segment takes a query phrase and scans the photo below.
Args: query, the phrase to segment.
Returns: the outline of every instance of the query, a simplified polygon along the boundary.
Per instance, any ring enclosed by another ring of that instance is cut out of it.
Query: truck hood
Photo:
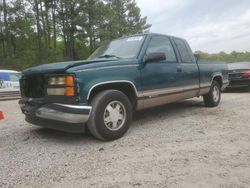
[[[99,59],[97,60],[86,60],[74,61],[62,62],[47,64],[42,65],[30,68],[27,69],[22,72],[23,75],[37,74],[52,73],[62,73],[66,71],[67,69],[83,65],[92,64],[96,64],[108,62],[117,62],[117,59]]]

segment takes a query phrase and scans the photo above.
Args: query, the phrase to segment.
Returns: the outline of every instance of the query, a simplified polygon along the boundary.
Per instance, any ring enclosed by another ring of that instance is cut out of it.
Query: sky
[[[166,34],[172,35],[184,38],[188,41],[193,51],[199,50],[210,53],[238,51],[243,52],[250,51],[250,0],[136,0],[139,7],[140,7],[142,16],[147,16],[147,22],[152,25],[150,32]]]

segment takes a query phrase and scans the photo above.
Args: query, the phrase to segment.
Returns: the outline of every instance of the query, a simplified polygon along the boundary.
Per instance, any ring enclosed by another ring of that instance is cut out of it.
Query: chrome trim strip
[[[99,67],[92,68],[81,70],[75,71],[79,73],[80,72],[91,71],[100,70],[112,68],[118,68],[131,67],[135,67],[139,65],[137,64],[133,65],[121,65],[113,66]]]
[[[132,85],[136,94],[137,97],[141,97],[143,96],[143,92],[140,91],[139,93],[136,87],[132,81],[126,80],[117,80],[115,81],[107,81],[98,83],[94,85],[89,89],[87,97],[87,100],[89,100],[90,95],[93,89],[98,86],[107,84],[116,83],[128,83]]]
[[[211,87],[211,83],[207,82],[208,83],[202,83],[200,84],[200,88],[209,87]]]
[[[155,98],[152,98],[144,99],[144,104],[142,109],[144,109],[152,107],[166,104],[178,101],[183,99],[183,93],[178,93],[176,94],[172,94],[164,96],[160,96]]]
[[[166,88],[162,89],[158,89],[145,91],[143,92],[144,96],[144,97],[148,97],[152,98],[157,97],[160,95],[163,95],[176,93],[180,92],[181,93],[186,92],[190,90],[199,90],[199,85],[189,85],[191,86],[187,86],[181,87],[182,86],[176,87]]]
[[[140,108],[139,110],[148,108],[160,105],[162,105],[170,103],[184,100],[190,98],[197,97],[198,95],[199,90],[193,89],[195,90],[185,90],[184,92],[174,93],[167,95],[160,96],[155,98],[150,98],[144,99],[144,103],[143,108]]]
[[[195,89],[199,90],[199,84],[195,84],[195,85],[184,86],[183,89],[184,93],[185,92],[189,90],[197,90]]]
[[[144,96],[145,97],[149,97],[151,98],[158,97],[158,95],[167,94],[179,92],[182,92],[183,91],[183,87],[173,87],[169,88],[157,89],[152,90],[148,90],[143,92]]]

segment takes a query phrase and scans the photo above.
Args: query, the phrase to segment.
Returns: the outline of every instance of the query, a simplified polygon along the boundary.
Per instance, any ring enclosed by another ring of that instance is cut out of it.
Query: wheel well
[[[97,86],[93,89],[92,89],[90,94],[89,97],[88,101],[90,102],[96,94],[100,93],[101,91],[108,90],[112,89],[121,91],[122,92],[127,96],[131,103],[134,109],[137,105],[137,97],[135,89],[131,84],[127,83],[111,83],[109,84],[105,84]]]
[[[213,81],[217,81],[222,89],[222,80],[221,76],[215,76],[213,79]]]

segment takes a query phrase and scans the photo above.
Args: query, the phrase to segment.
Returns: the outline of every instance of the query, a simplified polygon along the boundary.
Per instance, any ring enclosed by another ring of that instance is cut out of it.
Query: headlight
[[[60,95],[71,96],[69,97],[75,96],[75,81],[73,76],[69,75],[65,76],[60,76],[50,77],[49,76],[47,84],[48,82],[47,94],[50,95]]]
[[[47,94],[50,95],[64,95],[65,93],[65,88],[47,88]]]
[[[52,77],[48,78],[48,85],[64,85],[65,83],[65,77]]]

